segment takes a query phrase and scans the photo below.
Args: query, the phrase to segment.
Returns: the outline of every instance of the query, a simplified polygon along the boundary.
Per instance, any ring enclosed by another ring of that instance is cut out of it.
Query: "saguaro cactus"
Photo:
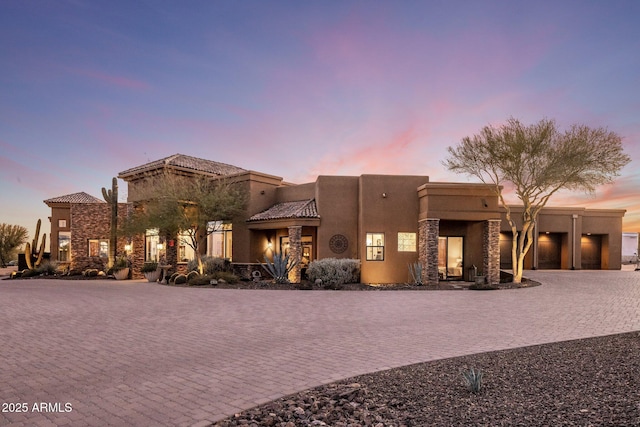
[[[112,190],[106,190],[103,186],[102,190],[102,194],[105,201],[111,205],[110,245],[109,250],[109,259],[108,264],[111,268],[116,258],[117,248],[117,236],[118,214],[118,188],[117,179],[115,176],[112,180]]]
[[[41,263],[43,258],[46,241],[46,234],[43,234],[43,239],[38,252],[34,252],[36,248],[38,243],[41,224],[41,220],[38,219],[35,235],[31,245],[28,241],[25,245],[25,260],[29,269],[31,269],[39,267]]]

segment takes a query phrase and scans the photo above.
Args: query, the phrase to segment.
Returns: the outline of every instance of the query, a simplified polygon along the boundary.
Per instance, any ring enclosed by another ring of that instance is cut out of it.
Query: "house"
[[[425,279],[432,283],[441,280],[470,280],[474,265],[492,284],[499,280],[500,268],[509,268],[510,253],[505,242],[511,242],[503,210],[491,186],[482,184],[430,182],[428,176],[404,175],[318,176],[314,182],[299,184],[286,183],[283,178],[222,163],[177,154],[123,171],[117,176],[128,184],[128,207],[118,210],[124,214],[134,205],[143,201],[142,187],[149,177],[168,172],[186,177],[200,175],[229,180],[246,191],[248,198],[244,215],[220,226],[208,238],[203,253],[230,259],[237,268],[249,270],[259,262],[275,253],[287,253],[301,263],[290,278],[298,282],[306,265],[313,260],[331,257],[360,259],[361,263],[361,281],[367,283],[395,283],[408,281],[408,265],[417,261],[423,263]],[[527,260],[529,268],[587,268],[620,269],[622,210],[603,210],[546,208],[540,215],[535,249]],[[52,238],[59,248],[51,253],[53,257],[79,268],[86,262],[96,262],[96,240],[99,254],[108,243],[109,206],[90,196],[81,193],[45,201],[52,209]],[[194,255],[180,236],[161,236],[152,229],[144,236],[130,236],[119,241],[119,251],[127,251],[132,258],[135,272],[146,261],[163,255],[179,269]],[[86,214],[101,224],[86,226]],[[67,224],[55,222],[67,218]]]

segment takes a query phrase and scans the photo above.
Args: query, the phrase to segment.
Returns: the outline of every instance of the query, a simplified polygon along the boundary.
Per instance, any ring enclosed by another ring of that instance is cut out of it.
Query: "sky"
[[[562,129],[574,123],[610,129],[622,136],[625,152],[633,159],[613,184],[598,188],[594,194],[564,192],[551,199],[550,205],[628,210],[623,223],[624,231],[640,231],[640,167],[640,3],[636,1],[517,1],[375,1],[233,1],[1,0],[0,13],[0,223],[24,225],[33,234],[38,218],[48,234],[50,210],[42,200],[82,191],[98,197],[120,171],[180,152],[278,176],[296,184],[313,181],[319,175],[404,174],[428,175],[431,181],[469,182],[474,180],[445,170],[446,149],[490,124],[498,127],[511,116],[531,125],[543,118],[554,119]],[[126,201],[126,183],[120,180],[120,200]]]

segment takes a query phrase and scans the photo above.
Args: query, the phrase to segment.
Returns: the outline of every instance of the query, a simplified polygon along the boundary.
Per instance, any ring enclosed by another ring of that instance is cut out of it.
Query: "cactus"
[[[109,257],[108,266],[111,267],[116,259],[117,247],[117,236],[118,214],[118,189],[117,178],[112,179],[112,190],[106,190],[103,186],[102,190],[102,194],[105,201],[111,205],[111,215],[110,236]]]
[[[36,228],[35,236],[31,244],[27,242],[25,246],[25,260],[29,269],[33,269],[39,267],[42,261],[44,255],[44,251],[46,242],[46,234],[43,234],[43,239],[38,252],[32,252],[36,250],[36,249],[39,238],[40,229],[41,225],[41,221],[39,218],[38,220]]]

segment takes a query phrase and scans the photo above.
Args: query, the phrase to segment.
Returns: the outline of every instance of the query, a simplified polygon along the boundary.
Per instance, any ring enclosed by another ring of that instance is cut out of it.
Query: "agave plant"
[[[482,382],[483,374],[481,370],[472,368],[467,371],[463,372],[463,377],[467,386],[468,390],[473,393],[479,393],[482,387]]]
[[[289,273],[297,265],[297,261],[290,260],[289,255],[285,255],[276,253],[274,255],[273,263],[264,255],[265,264],[265,268],[273,278],[275,283],[289,283],[289,278],[288,280]]]

